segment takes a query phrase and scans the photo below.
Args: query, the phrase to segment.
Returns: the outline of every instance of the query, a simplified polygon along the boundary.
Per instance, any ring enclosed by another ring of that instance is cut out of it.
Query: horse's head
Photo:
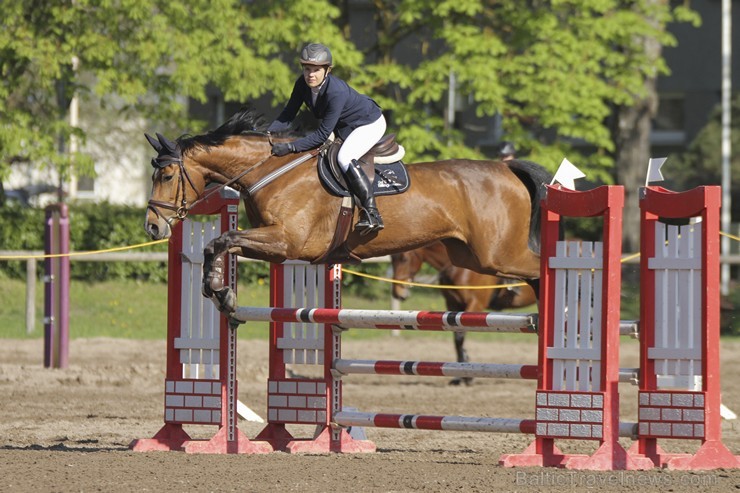
[[[158,133],[156,139],[146,134],[147,140],[158,153],[152,164],[154,168],[152,192],[148,203],[145,227],[148,234],[154,239],[168,238],[171,234],[171,226],[174,221],[183,219],[195,203],[206,200],[215,190],[203,193],[207,185],[218,183],[230,186],[243,192],[252,193],[250,187],[272,170],[271,165],[279,165],[292,158],[288,157],[271,159],[270,139],[267,134],[257,130],[262,123],[261,117],[246,107],[236,113],[218,128],[201,135],[181,137],[174,143]],[[256,167],[267,162],[267,169],[251,173]]]
[[[168,238],[171,234],[171,226],[174,220],[182,220],[187,215],[188,205],[197,200],[205,187],[205,177],[186,162],[187,158],[183,153],[179,143],[171,141],[157,132],[157,140],[146,134],[146,138],[159,155],[150,162],[154,168],[152,179],[152,189],[146,212],[145,229],[151,238],[156,240]]]
[[[413,251],[398,253],[391,255],[391,261],[393,272],[393,280],[409,282],[413,280],[415,276],[421,268],[423,261],[420,256]],[[396,299],[403,301],[409,297],[409,289],[407,285],[394,283],[392,289],[392,296]]]

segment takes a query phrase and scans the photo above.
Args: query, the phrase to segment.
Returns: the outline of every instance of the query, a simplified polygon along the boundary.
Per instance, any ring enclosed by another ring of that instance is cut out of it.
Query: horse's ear
[[[155,151],[160,152],[162,148],[162,146],[159,141],[149,135],[145,133],[145,136],[147,140],[154,149]]]
[[[163,147],[168,150],[171,154],[175,153],[177,149],[177,144],[171,141],[159,133],[156,133],[156,135]]]

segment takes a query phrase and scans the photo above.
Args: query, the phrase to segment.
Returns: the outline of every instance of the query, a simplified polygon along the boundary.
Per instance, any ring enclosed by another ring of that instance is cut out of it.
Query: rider
[[[382,138],[386,129],[386,122],[379,106],[375,101],[351,88],[346,82],[331,74],[332,58],[330,50],[322,44],[312,43],[304,47],[299,58],[304,72],[296,81],[290,99],[278,117],[268,128],[268,132],[286,131],[304,103],[321,122],[317,130],[304,137],[289,143],[275,143],[272,148],[273,155],[283,156],[289,153],[300,152],[321,146],[334,131],[343,141],[337,159],[351,190],[361,203],[361,217],[355,228],[363,234],[382,229],[384,225],[377,208],[372,185],[357,161]]]

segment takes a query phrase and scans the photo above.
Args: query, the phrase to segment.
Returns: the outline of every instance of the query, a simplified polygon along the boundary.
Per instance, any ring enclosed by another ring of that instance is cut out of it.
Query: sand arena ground
[[[0,340],[0,492],[146,491],[369,492],[459,491],[463,492],[616,491],[734,491],[740,488],[740,469],[705,472],[678,472],[662,471],[601,473],[529,468],[509,469],[498,466],[499,455],[523,450],[532,438],[524,435],[380,429],[365,429],[367,436],[377,444],[378,453],[357,455],[292,455],[284,453],[247,456],[190,455],[178,452],[134,453],[127,448],[132,439],[151,437],[162,426],[165,342],[106,339],[73,340],[68,370],[46,370],[42,364],[42,340]],[[452,387],[445,378],[355,375],[345,380],[344,405],[366,411],[532,418],[534,411],[534,381],[477,379],[472,387]],[[451,339],[414,334],[414,339],[393,337],[344,343],[343,356],[351,358],[451,360],[454,354]],[[241,339],[238,345],[239,398],[264,417],[268,343]],[[474,361],[535,364],[536,352],[534,339],[493,342],[471,339],[467,345]],[[722,340],[723,402],[732,409],[740,411],[740,340]],[[636,387],[623,383],[620,388],[624,420],[636,420]],[[724,444],[740,455],[740,422],[723,422]],[[628,340],[622,345],[621,367],[637,366],[637,343]],[[566,452],[592,451],[592,442],[569,442],[561,445]],[[691,449],[697,443],[668,441],[663,447],[680,453]],[[241,421],[240,428],[250,437],[257,435],[263,425]],[[189,428],[194,437],[210,437],[215,431],[215,426]]]

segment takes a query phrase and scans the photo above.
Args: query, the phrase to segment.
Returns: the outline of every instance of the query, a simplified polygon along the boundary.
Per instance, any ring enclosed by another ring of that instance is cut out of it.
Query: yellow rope
[[[721,237],[722,236],[725,236],[736,241],[740,241],[740,237],[736,236],[733,235],[728,233],[720,232]]]
[[[626,262],[640,256],[640,252],[633,254],[626,257],[622,258],[620,262]]]
[[[444,285],[419,283],[407,281],[403,281],[375,276],[343,268],[342,271],[358,276],[389,283],[413,286],[437,289],[493,289],[526,286],[526,283],[505,284],[482,286],[462,286]]]
[[[113,252],[139,248],[156,244],[167,242],[167,239],[163,239],[134,245],[112,248],[104,250],[90,251],[84,251],[72,252],[64,254],[46,254],[25,256],[0,256],[0,260],[19,260],[39,258],[51,258],[68,257],[88,255]]]
[[[508,284],[503,284],[480,286],[462,286],[431,284],[397,280],[375,276],[345,268],[343,268],[343,272],[370,279],[388,283],[427,288],[436,289],[472,290],[509,288],[527,286],[524,282]],[[0,256],[0,260],[20,260],[38,258],[46,258],[69,257],[104,253],[134,249],[167,242],[167,239],[163,239],[129,246],[119,247],[104,250],[72,252],[65,254],[31,255],[32,256]],[[640,256],[639,252],[623,258],[622,257],[621,262],[626,262]],[[740,237],[735,236],[721,231],[720,235],[730,238],[736,241],[740,241]]]
[[[420,283],[408,281],[404,281],[380,277],[360,272],[345,268],[341,271],[357,276],[388,283],[427,288],[436,289],[467,290],[497,289],[528,286],[523,282],[516,283],[478,286],[467,286],[447,285]],[[639,252],[623,258],[620,262],[626,262],[632,259],[641,256]]]

